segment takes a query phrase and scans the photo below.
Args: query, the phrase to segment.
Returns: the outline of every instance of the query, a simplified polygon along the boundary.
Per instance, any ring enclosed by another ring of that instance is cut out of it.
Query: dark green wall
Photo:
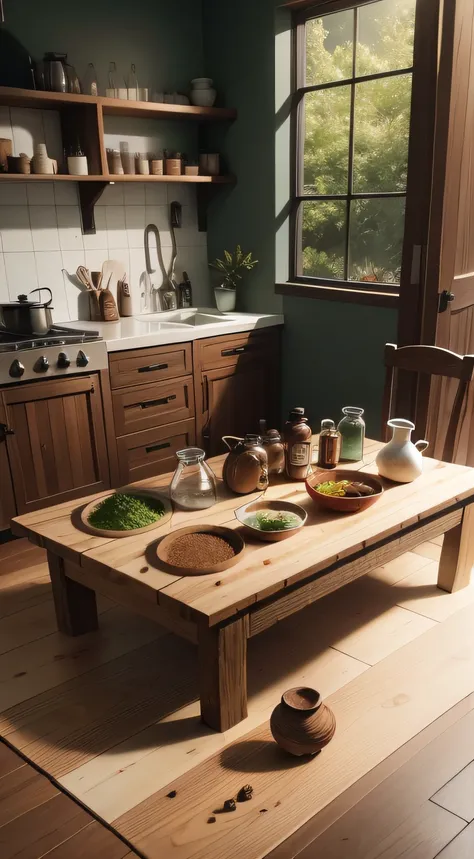
[[[338,416],[343,405],[361,405],[366,407],[369,433],[379,434],[383,382],[382,359],[384,342],[396,340],[397,313],[392,310],[298,298],[281,298],[274,293],[275,279],[286,280],[287,244],[285,199],[288,195],[288,149],[285,128],[289,104],[285,91],[290,83],[288,16],[278,8],[280,0],[203,0],[204,45],[207,73],[213,76],[219,89],[226,94],[227,103],[237,106],[240,117],[221,142],[238,179],[238,186],[223,197],[217,197],[212,207],[209,222],[209,251],[212,256],[222,253],[223,247],[241,243],[254,251],[261,263],[240,294],[241,309],[285,313],[283,400],[285,410],[295,404],[306,406],[314,425],[323,417]]]
[[[63,0],[48,0],[42,3],[37,0],[5,0],[5,28],[18,39],[35,59],[40,59],[45,51],[67,52],[70,61],[81,78],[89,61],[95,64],[101,93],[107,85],[107,74],[110,61],[115,61],[121,79],[118,85],[123,86],[123,76],[127,75],[132,62],[136,63],[139,85],[160,91],[164,89],[188,91],[190,79],[204,74],[203,64],[201,10],[201,0],[182,0],[178,3],[167,0],[76,0],[70,3]]]

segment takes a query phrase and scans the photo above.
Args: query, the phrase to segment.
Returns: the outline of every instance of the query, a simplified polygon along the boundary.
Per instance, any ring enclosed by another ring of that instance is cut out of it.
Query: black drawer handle
[[[168,364],[166,363],[162,363],[164,364],[157,364],[149,365],[144,367],[138,368],[138,373],[149,372],[159,370],[163,370],[168,368]]]
[[[155,400],[151,401],[144,402],[139,404],[140,408],[143,409],[151,408],[157,406],[165,405],[174,400],[176,400],[176,395],[170,395],[170,396]]]
[[[150,446],[145,448],[145,451],[147,454],[156,451],[168,448],[172,445],[171,444],[170,442],[166,442],[159,444]]]
[[[245,352],[247,350],[247,346],[240,346],[242,347],[237,347],[232,349],[228,349],[221,351],[221,356],[223,357],[241,354]]]

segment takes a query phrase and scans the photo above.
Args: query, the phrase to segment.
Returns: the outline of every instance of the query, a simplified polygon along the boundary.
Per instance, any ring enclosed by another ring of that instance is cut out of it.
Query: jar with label
[[[359,461],[363,459],[363,453],[365,437],[365,423],[363,419],[364,409],[357,407],[344,407],[342,410],[344,416],[338,425],[338,430],[342,435],[341,459],[348,461]]]
[[[319,447],[318,466],[324,469],[329,469],[337,467],[340,457],[342,436],[340,432],[336,429],[334,421],[330,419],[324,419],[321,424],[321,430],[319,438]]]
[[[311,470],[312,431],[305,416],[305,412],[304,408],[296,407],[289,413],[289,418],[284,427],[284,434],[286,465],[287,474],[290,479],[297,480],[305,480]]]
[[[262,443],[267,453],[268,461],[268,474],[282,474],[285,469],[285,449],[279,431],[275,429],[266,430],[266,421],[262,420],[260,423],[260,428],[262,439]]]

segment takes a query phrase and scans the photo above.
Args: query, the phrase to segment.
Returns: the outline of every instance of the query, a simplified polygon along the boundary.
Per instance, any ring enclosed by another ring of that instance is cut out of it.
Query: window
[[[296,45],[297,93],[293,110],[293,127],[296,155],[294,178],[291,268],[290,279],[295,282],[373,290],[398,293],[403,245],[412,82],[416,0],[379,0],[355,6],[326,14],[321,6],[298,16]]]

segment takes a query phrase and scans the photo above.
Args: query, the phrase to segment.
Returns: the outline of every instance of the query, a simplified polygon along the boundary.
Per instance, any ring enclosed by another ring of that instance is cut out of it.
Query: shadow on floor
[[[41,765],[42,758],[61,758],[50,750],[70,751],[53,770],[57,776],[74,768],[94,756],[102,754],[124,741],[129,749],[154,748],[196,739],[212,732],[195,715],[181,719],[177,712],[198,699],[197,658],[196,647],[170,633],[91,670],[87,668],[87,653],[77,657],[85,660],[81,675],[61,683],[61,677],[52,672],[54,687],[4,712],[0,721],[9,726],[8,738]],[[402,582],[393,587],[377,579],[353,583],[272,627],[249,642],[249,703],[270,685],[280,690],[275,695],[275,706],[288,683],[288,674],[305,668],[331,647],[338,649],[340,640],[364,626],[402,600],[418,599],[423,596],[444,595],[433,586],[404,587]],[[100,632],[88,635],[88,651],[100,643]],[[48,585],[32,585],[32,592],[45,589],[45,598]],[[232,768],[233,757],[223,761],[225,766]],[[178,714],[176,720],[162,721],[174,713]],[[263,757],[273,768],[273,757]],[[238,761],[238,766],[244,766],[245,755]],[[70,640],[64,638],[64,651]],[[281,769],[281,763],[275,761],[275,768]],[[4,590],[2,600],[9,597]],[[323,696],[328,693],[321,687]]]

